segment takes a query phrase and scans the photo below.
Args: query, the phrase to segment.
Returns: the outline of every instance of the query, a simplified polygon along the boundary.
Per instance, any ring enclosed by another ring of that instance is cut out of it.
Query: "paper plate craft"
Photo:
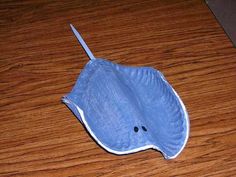
[[[168,82],[160,71],[150,67],[133,67],[125,66],[111,62],[105,59],[95,58],[76,29],[71,25],[72,30],[75,35],[90,59],[80,74],[71,92],[64,96],[62,100],[69,108],[83,125],[95,141],[103,148],[109,152],[119,155],[133,153],[148,149],[154,149],[160,151],[166,159],[172,159],[179,155],[185,146],[189,135],[189,118],[185,107],[182,101],[176,92]]]

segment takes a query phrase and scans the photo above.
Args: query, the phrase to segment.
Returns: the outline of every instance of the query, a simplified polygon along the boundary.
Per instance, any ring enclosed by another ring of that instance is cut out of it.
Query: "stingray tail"
[[[96,59],[86,44],[82,37],[79,33],[74,27],[71,23],[70,26],[74,34],[81,45],[90,59],[91,60],[95,60]]]

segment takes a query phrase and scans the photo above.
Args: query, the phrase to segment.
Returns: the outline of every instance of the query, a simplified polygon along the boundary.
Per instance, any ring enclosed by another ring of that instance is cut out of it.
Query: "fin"
[[[91,60],[95,60],[96,59],[86,44],[82,37],[79,33],[74,27],[71,23],[70,26],[74,34],[81,45],[90,59]]]

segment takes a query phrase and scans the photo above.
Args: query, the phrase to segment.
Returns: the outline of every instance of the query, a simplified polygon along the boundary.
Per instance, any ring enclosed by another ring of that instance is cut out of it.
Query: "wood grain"
[[[204,1],[195,0],[189,1],[174,0],[144,1],[133,0],[127,1],[62,1],[58,2],[42,0],[44,1],[0,1],[0,8],[0,125],[0,176],[25,176],[29,177],[52,176],[103,176],[108,177],[129,176],[236,176],[236,51],[208,8]],[[162,71],[184,101],[190,116],[191,128],[189,142],[180,156],[173,160],[164,160],[159,152],[151,150],[124,156],[117,156],[106,152],[95,143],[74,116],[60,100],[62,96],[70,91],[80,72],[88,60],[82,49],[78,44],[69,27],[69,23],[73,23],[77,27],[92,50],[97,57],[103,57],[117,63],[133,66],[150,66]]]

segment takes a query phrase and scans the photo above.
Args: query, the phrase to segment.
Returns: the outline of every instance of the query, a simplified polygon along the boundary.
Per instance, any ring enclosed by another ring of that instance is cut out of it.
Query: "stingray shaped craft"
[[[99,145],[109,152],[116,154],[128,154],[151,148],[160,151],[166,159],[171,159],[176,157],[183,149],[187,141],[189,134],[189,121],[187,112],[183,103],[178,95],[167,81],[161,72],[150,67],[131,67],[119,65],[103,59],[95,58],[75,28],[71,25],[72,30],[89,57],[90,61],[86,65],[79,76],[71,92],[61,99],[70,109],[84,126]]]

